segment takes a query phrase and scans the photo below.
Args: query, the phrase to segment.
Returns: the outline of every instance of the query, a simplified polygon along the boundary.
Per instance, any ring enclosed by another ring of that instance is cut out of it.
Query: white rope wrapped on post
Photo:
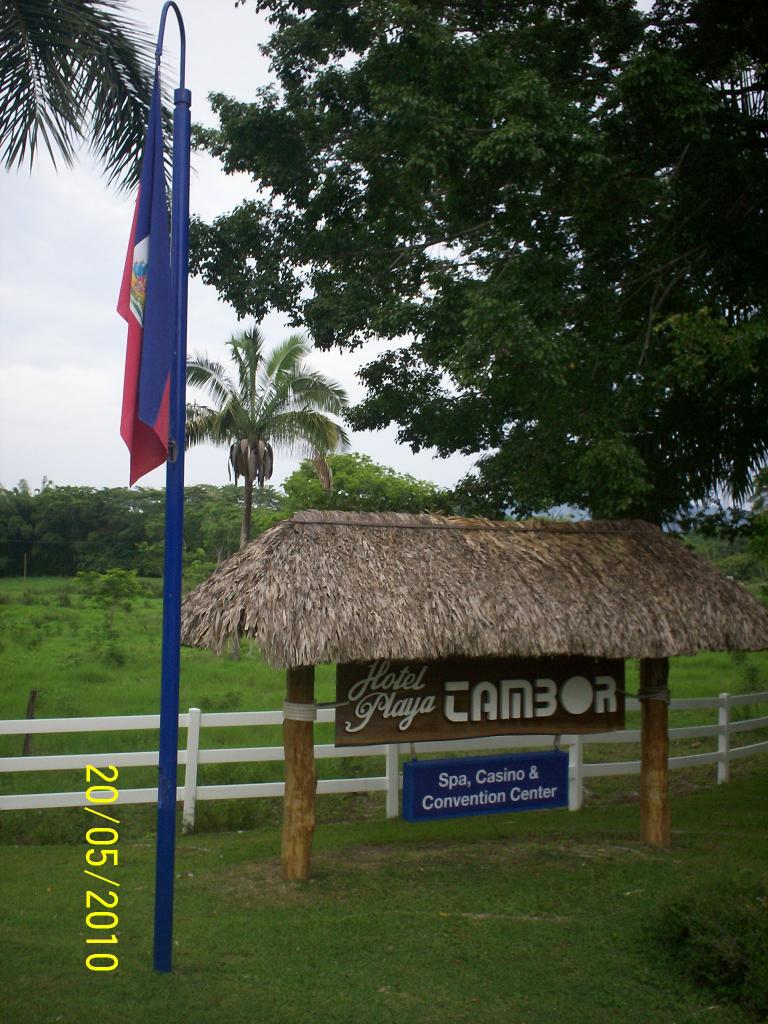
[[[283,704],[283,715],[284,719],[296,721],[316,721],[318,718],[318,711],[333,710],[349,703],[348,701],[336,702],[315,702],[310,704],[306,704],[291,702],[286,700]]]
[[[283,704],[283,713],[284,719],[294,721],[308,721],[312,722],[316,721],[318,707],[316,702],[309,704],[291,702],[286,700]]]

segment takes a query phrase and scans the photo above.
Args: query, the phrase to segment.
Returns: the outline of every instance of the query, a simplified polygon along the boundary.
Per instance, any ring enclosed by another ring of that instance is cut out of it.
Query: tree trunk
[[[641,776],[640,781],[641,803],[641,840],[653,846],[668,847],[670,843],[670,811],[668,789],[668,704],[662,692],[667,688],[669,665],[667,658],[654,659],[641,659],[640,666],[641,731]]]
[[[282,875],[286,881],[309,881],[311,850],[315,824],[315,796],[317,782],[313,740],[313,722],[285,719],[283,725],[285,769],[284,823],[282,841]],[[314,700],[314,666],[287,669],[287,701],[299,704],[311,704]]]
[[[254,480],[246,474],[244,488],[244,500],[243,517],[241,526],[240,549],[244,548],[250,540],[253,493]]]

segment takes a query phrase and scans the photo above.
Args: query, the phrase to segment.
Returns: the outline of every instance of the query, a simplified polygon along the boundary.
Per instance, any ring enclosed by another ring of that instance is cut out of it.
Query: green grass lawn
[[[279,829],[268,827],[249,832],[186,837],[178,843],[174,974],[156,975],[151,966],[154,844],[133,827],[136,808],[122,807],[120,865],[109,873],[120,881],[117,973],[93,975],[84,968],[85,947],[83,846],[0,847],[3,940],[1,1021],[24,1024],[106,1019],[115,1024],[227,1021],[231,1024],[375,1024],[379,1022],[547,1024],[554,1019],[583,1024],[745,1023],[742,1013],[680,975],[654,934],[661,907],[696,882],[713,881],[727,902],[730,879],[745,874],[764,878],[768,845],[768,788],[765,772],[674,800],[672,850],[648,850],[637,842],[637,807],[629,805],[593,807],[576,814],[554,811],[424,824],[361,822],[320,826],[316,837],[313,881],[300,887],[279,880]]]

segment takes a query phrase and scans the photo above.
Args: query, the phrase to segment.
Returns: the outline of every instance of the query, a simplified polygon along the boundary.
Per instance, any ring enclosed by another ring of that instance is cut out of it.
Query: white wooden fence
[[[188,713],[179,714],[179,727],[187,729],[187,746],[178,752],[178,763],[184,766],[183,783],[177,789],[177,800],[183,803],[183,827],[187,832],[194,827],[196,801],[241,798],[280,797],[284,791],[284,782],[218,785],[197,785],[198,764],[284,761],[283,746],[264,746],[200,749],[200,728],[281,725],[282,711],[262,712],[204,713],[192,707]],[[669,758],[670,770],[697,765],[716,765],[717,783],[728,782],[731,761],[768,751],[768,739],[739,746],[731,743],[735,735],[768,728],[768,716],[733,720],[733,708],[768,703],[768,691],[743,695],[722,694],[717,698],[676,699],[670,702],[670,710],[718,710],[718,724],[670,728],[669,739],[717,738],[717,750]],[[569,809],[581,808],[585,778],[639,773],[640,761],[592,762],[584,761],[585,747],[596,744],[639,743],[640,729],[583,735],[494,737],[464,741],[417,743],[416,754],[543,748],[552,747],[556,739],[569,753]],[[385,757],[384,776],[318,780],[317,793],[385,792],[387,817],[399,816],[400,756],[411,754],[411,743],[380,747],[336,747],[331,744],[315,745],[315,758]],[[120,768],[157,766],[158,751],[0,757],[0,772],[23,772],[82,769],[88,764],[98,767],[114,765]],[[0,735],[159,730],[159,714],[92,718],[0,721]],[[77,806],[84,804],[84,792],[58,792],[0,796],[0,809],[28,809]],[[157,788],[119,789],[118,803],[156,803]],[[334,710],[319,709],[318,722],[333,722]],[[639,701],[627,699],[626,710],[639,710]]]

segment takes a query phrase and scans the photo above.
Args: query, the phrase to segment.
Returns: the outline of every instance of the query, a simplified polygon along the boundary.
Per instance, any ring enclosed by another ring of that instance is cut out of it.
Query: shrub
[[[764,690],[768,685],[768,680],[758,664],[744,651],[730,652],[730,657],[737,673],[737,678],[732,690],[736,694],[750,694]],[[733,719],[744,719],[756,717],[761,713],[757,707],[752,705],[741,705],[733,708]]]
[[[228,712],[237,710],[242,705],[242,698],[241,694],[235,691],[228,691],[223,696],[216,698],[205,695],[201,696],[199,703],[201,711],[206,712]]]
[[[663,910],[659,924],[659,935],[671,957],[693,981],[712,989],[720,998],[739,1004],[744,1010],[762,1020],[768,1013],[768,895],[764,885],[753,881],[727,879],[694,888],[679,896]]]
[[[105,640],[103,646],[103,659],[106,664],[113,667],[118,667],[122,666],[126,663],[127,657],[125,650],[120,645],[117,639],[113,636],[108,636]]]
[[[17,645],[31,651],[40,645],[42,638],[42,634],[33,624],[27,623],[20,623],[11,631],[11,638]]]
[[[185,557],[184,564],[183,584],[185,592],[189,591],[207,579],[216,568],[215,560],[208,558],[202,549],[198,549]]]
[[[735,553],[719,557],[715,563],[718,569],[722,574],[743,582],[749,580],[760,577],[761,573],[760,562],[751,553],[746,552],[742,553]]]
[[[142,579],[141,584],[141,590],[143,595],[147,598],[159,599],[163,597],[164,588],[162,579]]]
[[[136,572],[132,570],[127,570],[112,568],[103,573],[90,572],[79,572],[76,577],[77,584],[82,593],[104,611],[106,631],[110,632],[113,627],[116,610],[120,608],[125,611],[130,611],[134,600],[139,593],[141,588]]]

